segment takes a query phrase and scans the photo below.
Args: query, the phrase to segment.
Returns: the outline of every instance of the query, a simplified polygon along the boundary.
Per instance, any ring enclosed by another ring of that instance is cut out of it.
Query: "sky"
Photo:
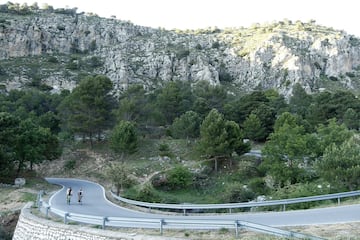
[[[56,8],[78,8],[78,12],[88,12],[95,13],[102,17],[116,16],[116,18],[121,20],[130,21],[136,25],[147,26],[156,28],[160,27],[168,29],[193,29],[213,27],[223,28],[230,27],[248,27],[255,23],[269,23],[286,19],[294,21],[299,20],[305,22],[313,19],[318,24],[333,28],[337,30],[343,30],[360,38],[360,1],[354,0],[44,0],[11,0],[11,2],[21,4],[25,2],[30,5],[36,2],[40,8],[46,3]],[[0,4],[6,4],[9,0],[0,0]]]

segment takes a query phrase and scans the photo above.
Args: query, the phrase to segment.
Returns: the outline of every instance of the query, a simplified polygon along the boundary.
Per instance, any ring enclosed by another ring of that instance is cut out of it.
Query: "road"
[[[88,215],[114,217],[154,218],[163,219],[161,218],[174,219],[215,219],[238,220],[251,222],[275,227],[286,226],[297,226],[323,224],[329,224],[355,222],[360,222],[360,204],[348,205],[315,209],[278,212],[274,212],[238,213],[217,215],[179,216],[173,216],[140,212],[121,207],[107,200],[105,196],[105,191],[103,187],[96,183],[79,179],[57,178],[46,178],[50,183],[62,186],[63,188],[50,197],[49,203],[51,206],[62,211]],[[68,206],[66,202],[66,187],[72,187],[73,191],[72,202]],[[84,191],[83,204],[81,205],[76,202],[77,198],[77,192],[81,187]]]

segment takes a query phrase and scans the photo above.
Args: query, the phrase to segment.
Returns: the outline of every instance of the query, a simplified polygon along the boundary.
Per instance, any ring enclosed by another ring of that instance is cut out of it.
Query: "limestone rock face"
[[[40,11],[35,14],[29,14],[24,16],[7,14],[0,25],[0,61],[33,56],[82,54],[83,56],[100,58],[104,65],[100,68],[94,69],[93,73],[106,75],[112,80],[117,91],[125,89],[131,84],[142,84],[149,89],[158,87],[169,81],[179,80],[194,83],[204,80],[216,85],[225,83],[240,91],[250,91],[256,89],[267,89],[274,88],[286,96],[291,95],[291,90],[294,84],[299,83],[310,93],[329,86],[334,80],[339,88],[359,90],[360,40],[343,32],[310,23],[300,23],[282,22],[248,28],[228,29],[211,29],[187,31],[156,29],[134,25],[128,22],[78,14],[63,14]],[[44,76],[40,81],[56,90],[73,89],[78,82],[67,73],[54,72],[50,75]],[[29,76],[22,75],[21,71],[15,74],[7,74],[6,81],[1,82],[6,85],[7,90],[24,87],[24,83],[31,80]]]

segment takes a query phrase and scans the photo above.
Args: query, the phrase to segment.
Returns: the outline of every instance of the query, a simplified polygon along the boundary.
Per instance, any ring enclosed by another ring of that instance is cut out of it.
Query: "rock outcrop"
[[[357,91],[359,87],[360,65],[360,40],[344,32],[317,25],[313,22],[306,23],[286,21],[263,25],[255,25],[249,28],[226,29],[222,30],[214,28],[187,31],[156,29],[134,25],[128,22],[73,13],[69,14],[50,12],[40,9],[34,13],[22,15],[7,13],[0,13],[0,62],[3,62],[0,72],[0,84],[8,90],[22,87],[36,78],[54,90],[71,89],[76,86],[78,71],[107,75],[114,83],[115,89],[119,91],[127,88],[129,84],[143,84],[148,90],[161,86],[164,82],[178,80],[194,83],[204,80],[214,84],[227,84],[237,91],[247,92],[256,89],[267,89],[274,88],[286,96],[291,95],[293,84],[300,83],[308,93],[316,92],[325,88],[330,90],[334,87]],[[51,56],[56,58],[54,64],[62,67],[45,70],[47,66],[40,62],[36,70],[23,64],[16,67],[3,68],[12,60],[26,57],[39,62],[39,56]],[[89,69],[81,69],[81,64],[95,60],[102,64],[90,65]]]

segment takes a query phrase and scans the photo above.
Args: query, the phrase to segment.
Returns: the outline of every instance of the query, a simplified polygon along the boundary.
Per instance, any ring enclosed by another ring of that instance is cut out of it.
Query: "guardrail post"
[[[231,215],[232,212],[232,208],[229,208],[229,212]]]
[[[286,211],[286,204],[283,204],[283,211]]]
[[[340,197],[338,197],[338,205],[340,205]]]
[[[36,205],[39,209],[42,205],[42,198],[43,190],[42,190],[38,192],[36,201]]]
[[[47,206],[45,210],[46,218],[48,218],[48,214],[49,212],[50,206]]]
[[[183,215],[186,216],[186,209],[183,209]]]
[[[164,220],[162,219],[160,219],[160,233],[162,236],[163,232],[163,228]]]
[[[64,224],[67,224],[68,221],[67,218],[69,215],[69,213],[65,213],[64,216]]]
[[[102,228],[104,231],[106,223],[107,219],[107,217],[103,217]]]
[[[235,236],[238,237],[238,222],[236,219],[235,224]]]

